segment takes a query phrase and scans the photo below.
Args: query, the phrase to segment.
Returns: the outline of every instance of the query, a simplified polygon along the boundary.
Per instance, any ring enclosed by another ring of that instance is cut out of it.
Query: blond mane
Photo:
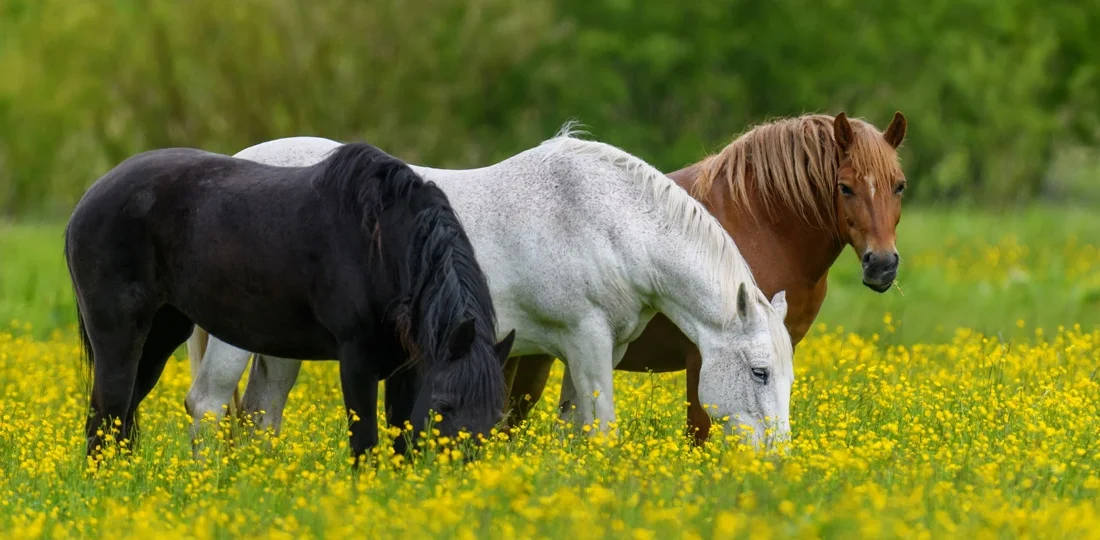
[[[734,202],[739,208],[752,212],[754,195],[770,216],[779,205],[793,210],[809,225],[835,229],[836,215],[834,200],[837,183],[836,177],[841,155],[833,134],[834,116],[811,114],[758,125],[739,136],[719,152],[697,163],[700,173],[691,189],[692,196],[705,201],[717,180],[723,180]],[[896,152],[874,125],[853,117],[849,122],[856,136],[848,154],[856,171],[873,176],[881,189],[891,190],[893,182],[902,175]]]

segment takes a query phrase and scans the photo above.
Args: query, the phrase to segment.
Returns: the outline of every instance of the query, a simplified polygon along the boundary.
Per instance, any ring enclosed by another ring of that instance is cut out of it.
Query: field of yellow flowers
[[[191,379],[185,358],[175,357],[141,411],[143,438],[131,454],[93,469],[83,457],[84,370],[76,338],[68,325],[45,329],[17,320],[0,331],[0,537],[46,537],[370,537],[625,537],[629,538],[914,537],[1100,536],[1100,326],[1034,323],[1026,315],[1055,320],[1025,299],[1047,296],[1067,313],[1091,309],[1089,284],[1100,283],[1100,255],[1093,241],[1068,236],[1042,244],[1008,231],[989,239],[959,241],[947,254],[935,246],[911,250],[902,271],[902,290],[887,302],[867,291],[838,289],[839,305],[866,297],[864,311],[911,302],[925,307],[879,312],[852,332],[828,311],[796,352],[796,378],[791,403],[792,445],[785,454],[759,454],[721,439],[696,448],[683,437],[685,411],[683,374],[616,374],[619,438],[591,440],[568,433],[551,414],[560,384],[560,363],[532,420],[510,438],[498,437],[482,448],[478,460],[465,463],[441,440],[414,462],[393,457],[384,442],[376,465],[351,473],[336,363],[307,363],[291,396],[281,434],[227,435],[213,426],[205,435],[203,460],[192,459],[188,417],[182,403]],[[950,323],[953,315],[998,298],[1016,299],[989,316],[1012,316],[1011,323],[999,328],[996,318],[981,319],[985,332]],[[920,334],[903,334],[912,325],[928,327]],[[945,286],[958,304],[940,300]],[[1066,279],[1065,293],[1049,285]]]

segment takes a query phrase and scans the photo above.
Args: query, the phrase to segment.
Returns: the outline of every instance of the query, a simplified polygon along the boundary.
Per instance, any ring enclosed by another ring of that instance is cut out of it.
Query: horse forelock
[[[836,209],[833,203],[837,187],[837,173],[841,157],[833,132],[834,116],[812,114],[756,125],[737,137],[720,151],[699,161],[700,174],[691,189],[692,195],[704,201],[717,181],[723,181],[734,202],[739,208],[752,213],[754,196],[760,203],[770,216],[780,207],[793,211],[807,224],[835,231]],[[870,123],[852,117],[849,121],[856,137],[847,154],[856,170],[872,177],[880,189],[892,190],[892,184],[901,174],[897,153],[885,140],[882,133]]]
[[[726,323],[732,322],[736,315],[736,296],[739,285],[744,282],[750,289],[759,291],[750,268],[733,240],[704,206],[664,174],[643,160],[621,149],[605,143],[574,138],[571,129],[573,124],[567,124],[558,135],[540,144],[549,150],[543,159],[550,159],[554,156],[572,154],[592,156],[625,172],[625,176],[631,180],[633,188],[640,190],[657,210],[665,225],[675,227],[688,238],[694,240],[704,259],[706,271],[719,285]]]

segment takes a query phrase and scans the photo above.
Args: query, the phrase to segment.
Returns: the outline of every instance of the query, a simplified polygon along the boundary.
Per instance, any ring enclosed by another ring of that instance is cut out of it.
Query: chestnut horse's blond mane
[[[833,201],[837,184],[836,176],[841,155],[833,134],[833,116],[813,114],[787,118],[756,126],[741,135],[719,152],[698,162],[700,173],[690,191],[695,198],[705,200],[718,179],[724,180],[735,205],[752,212],[751,194],[758,198],[766,212],[771,213],[778,204],[793,210],[810,225],[834,229],[836,220],[836,209]],[[879,189],[892,190],[892,183],[903,176],[896,152],[873,124],[857,119],[849,119],[855,138],[848,152],[855,170],[873,179]]]

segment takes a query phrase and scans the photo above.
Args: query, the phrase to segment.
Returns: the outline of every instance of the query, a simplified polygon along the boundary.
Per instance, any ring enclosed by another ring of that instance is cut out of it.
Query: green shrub
[[[0,216],[64,216],[93,179],[132,154],[157,147],[190,146],[231,154],[265,139],[301,134],[367,140],[411,162],[446,167],[482,166],[539,143],[572,117],[581,120],[596,138],[621,146],[669,172],[697,160],[751,125],[778,116],[843,110],[884,127],[896,109],[906,113],[911,127],[902,154],[915,201],[1012,204],[1042,195],[1068,197],[1096,191],[1075,189],[1099,179],[1096,166],[1068,173],[1060,158],[1069,147],[1075,164],[1096,163],[1096,137],[1100,123],[1100,43],[1091,29],[1100,27],[1100,0],[1040,2],[1036,0],[929,0],[922,3],[786,0],[764,3],[735,0],[684,3],[625,0],[380,0],[375,2],[282,0],[103,1],[0,0]]]

